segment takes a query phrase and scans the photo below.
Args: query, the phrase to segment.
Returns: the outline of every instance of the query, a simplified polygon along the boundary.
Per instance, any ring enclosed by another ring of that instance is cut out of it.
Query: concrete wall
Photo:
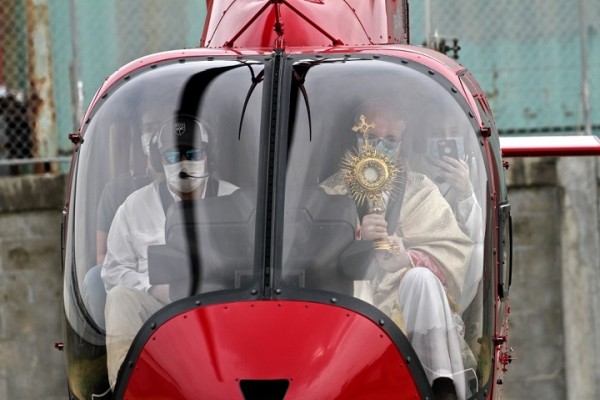
[[[514,242],[514,268],[510,299],[511,306],[509,343],[514,349],[513,356],[516,360],[509,366],[503,398],[511,400],[526,399],[595,399],[598,388],[598,316],[597,302],[599,266],[598,211],[598,160],[593,157],[552,159],[513,159],[508,172],[507,179],[512,207]]]
[[[54,343],[61,340],[61,327],[62,323],[60,237],[61,212],[64,205],[66,180],[64,175],[28,176],[0,179],[0,399],[67,399],[65,367],[62,353],[54,349]]]
[[[506,378],[505,397],[509,399],[566,399],[563,351],[564,344],[560,262],[560,191],[556,186],[555,161],[548,160],[511,160],[514,164],[509,169],[507,178],[510,184],[509,191],[513,221],[513,282],[510,293],[510,303],[511,307],[509,344],[514,348],[513,356],[517,359],[509,366]],[[531,349],[544,349],[538,353],[530,356]]]
[[[509,367],[504,382],[504,399],[512,400],[531,399],[559,400],[568,399],[594,399],[597,391],[596,382],[600,376],[596,335],[600,328],[597,302],[599,266],[597,160],[592,158],[564,159],[546,159],[510,160],[512,164],[507,173],[512,206],[514,241],[514,273],[510,295],[511,313],[511,328],[509,343],[514,349],[513,355],[516,359]],[[65,372],[63,354],[53,348],[54,341],[61,341],[60,225],[66,182],[64,174],[0,179],[0,399],[66,399]]]

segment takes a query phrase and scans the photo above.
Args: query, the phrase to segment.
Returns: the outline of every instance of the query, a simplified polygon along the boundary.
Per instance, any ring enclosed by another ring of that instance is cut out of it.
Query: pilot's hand
[[[460,199],[464,199],[468,197],[472,194],[472,186],[470,181],[468,164],[463,160],[457,160],[451,157],[443,156],[441,159],[442,162],[438,164],[439,172],[445,181],[453,187],[457,192]]]
[[[164,304],[167,304],[171,302],[170,297],[169,285],[167,284],[161,284],[159,285],[155,285],[151,286],[148,292],[152,296]]]
[[[368,214],[363,217],[361,227],[361,239],[374,241],[375,240],[384,240],[388,238],[387,229],[387,222],[383,216],[379,214]]]

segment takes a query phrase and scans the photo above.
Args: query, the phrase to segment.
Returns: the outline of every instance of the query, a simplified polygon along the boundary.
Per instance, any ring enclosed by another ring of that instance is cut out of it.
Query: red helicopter
[[[485,94],[470,73],[453,59],[435,50],[409,45],[408,0],[207,0],[207,15],[200,48],[157,53],[129,63],[109,77],[93,99],[79,131],[69,136],[75,145],[63,231],[65,321],[64,342],[71,399],[407,399],[496,399],[511,355],[508,346],[508,295],[511,282],[511,221],[502,156],[600,154],[600,143],[593,137],[501,141]]]

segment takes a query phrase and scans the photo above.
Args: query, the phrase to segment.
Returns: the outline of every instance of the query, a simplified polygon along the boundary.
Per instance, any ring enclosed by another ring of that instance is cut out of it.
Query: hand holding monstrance
[[[395,195],[394,184],[400,172],[400,168],[392,158],[379,149],[379,144],[372,144],[373,140],[380,142],[390,140],[383,137],[370,138],[369,130],[375,128],[375,123],[368,123],[364,115],[361,115],[358,124],[351,129],[363,136],[363,143],[356,152],[348,152],[342,160],[341,170],[343,178],[353,198],[358,205],[368,202],[370,215],[364,218],[379,219],[368,226],[375,232],[366,232],[368,236],[375,237],[374,243],[376,248],[388,251],[393,254],[397,254],[400,250],[397,243],[387,239],[386,222],[382,214],[385,210],[383,199],[386,193],[391,199]]]

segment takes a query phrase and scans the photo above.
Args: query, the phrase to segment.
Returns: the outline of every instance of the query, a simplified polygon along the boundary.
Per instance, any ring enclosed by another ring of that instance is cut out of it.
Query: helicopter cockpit
[[[312,299],[321,292],[332,298],[350,298],[396,323],[413,347],[430,381],[443,376],[453,380],[460,398],[469,398],[488,382],[490,372],[493,298],[483,290],[493,270],[483,251],[488,221],[487,176],[479,130],[450,82],[423,69],[391,58],[358,55],[351,57],[301,55],[275,61],[272,57],[203,58],[165,61],[140,68],[107,90],[85,123],[75,160],[65,247],[67,330],[93,347],[69,349],[71,388],[80,388],[82,399],[107,382],[78,382],[79,378],[108,369],[108,381],[113,387],[120,366],[145,320],[125,329],[131,320],[111,313],[145,303],[111,299],[111,291],[122,286],[153,301],[146,318],[191,298],[210,302],[214,299]],[[131,336],[118,356],[111,356],[111,339],[127,332]],[[110,190],[113,212],[101,211]],[[110,226],[105,235],[98,235],[100,219]],[[446,365],[434,367],[440,348]],[[426,304],[440,300],[441,307],[433,308]]]

